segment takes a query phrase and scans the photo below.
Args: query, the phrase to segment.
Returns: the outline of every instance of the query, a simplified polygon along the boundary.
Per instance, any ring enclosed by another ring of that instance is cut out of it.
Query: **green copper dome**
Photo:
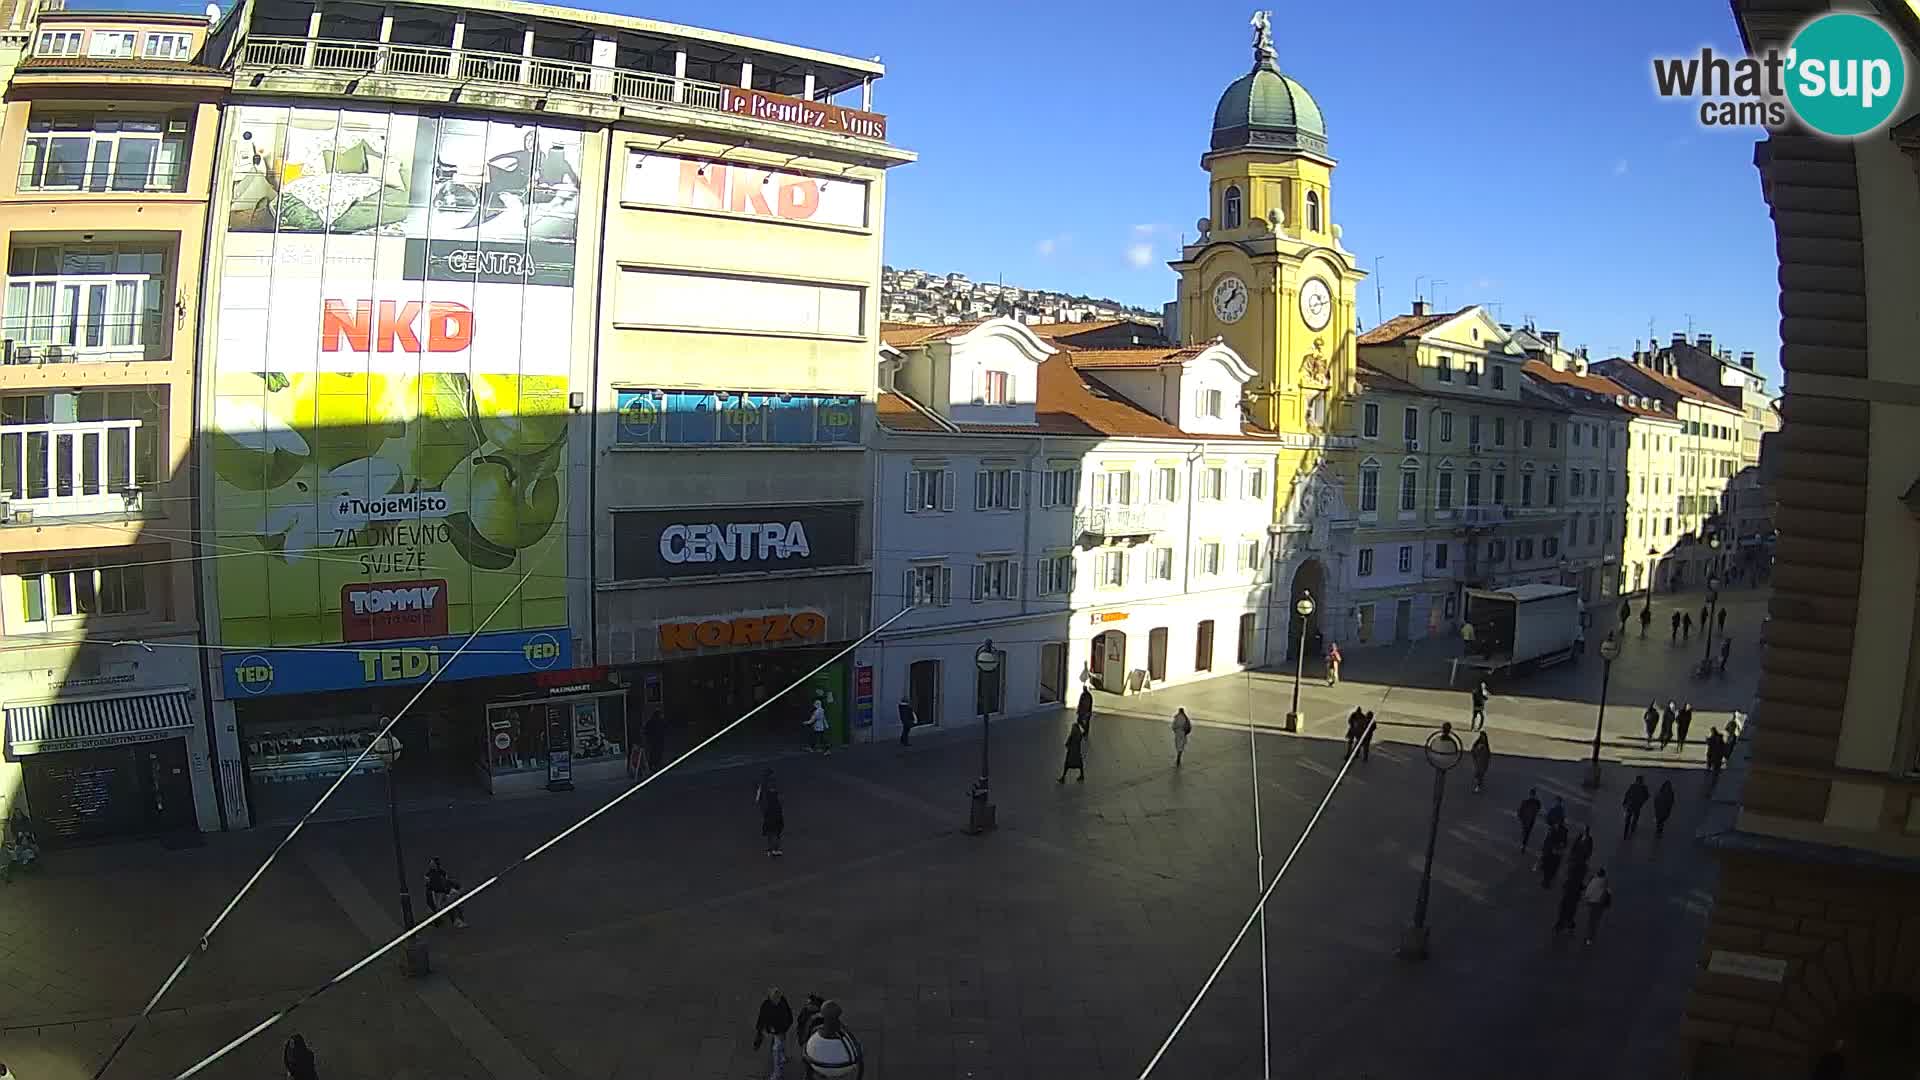
[[[1252,71],[1233,82],[1224,92],[1215,111],[1211,142],[1213,152],[1246,149],[1300,151],[1325,156],[1328,150],[1324,117],[1318,105],[1299,82],[1281,73],[1271,57],[1261,57]]]

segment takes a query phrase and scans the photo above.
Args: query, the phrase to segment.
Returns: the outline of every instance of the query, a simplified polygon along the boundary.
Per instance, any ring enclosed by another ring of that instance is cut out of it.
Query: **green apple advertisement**
[[[569,404],[581,137],[567,129],[421,114],[240,106],[229,115],[226,216],[212,408],[206,424],[222,645],[229,650],[361,642],[441,644],[477,629],[504,597],[513,596],[485,627],[488,632],[567,628]],[[368,659],[369,682],[381,665]]]

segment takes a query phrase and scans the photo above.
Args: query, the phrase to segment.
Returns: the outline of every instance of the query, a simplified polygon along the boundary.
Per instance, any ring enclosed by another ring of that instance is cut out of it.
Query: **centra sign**
[[[676,524],[662,530],[659,545],[661,557],[669,563],[742,562],[781,561],[796,557],[804,559],[812,554],[802,522],[794,522]]]

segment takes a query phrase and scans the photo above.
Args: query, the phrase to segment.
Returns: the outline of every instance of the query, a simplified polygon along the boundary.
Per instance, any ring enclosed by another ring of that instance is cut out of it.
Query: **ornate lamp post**
[[[397,807],[394,770],[403,753],[403,743],[396,737],[389,735],[377,739],[372,752],[383,761],[389,807],[389,812],[403,929],[411,930],[417,925],[410,892]],[[421,936],[405,942],[402,968],[409,975],[424,975],[431,971],[426,942]]]
[[[1599,652],[1603,662],[1603,675],[1600,701],[1596,717],[1596,723],[1592,746],[1592,755],[1588,775],[1583,781],[1583,786],[1591,791],[1601,786],[1601,770],[1600,757],[1603,734],[1604,714],[1607,702],[1611,665],[1621,652],[1621,644],[1614,634],[1609,634],[1599,647]]]
[[[1428,931],[1426,920],[1429,905],[1432,869],[1446,776],[1462,759],[1462,743],[1452,731],[1450,723],[1443,723],[1440,730],[1430,735],[1425,744],[1425,756],[1434,773],[1433,804],[1423,870],[1417,895],[1412,924],[1405,933],[1399,951],[1401,958],[1419,961],[1428,957]]]
[[[978,836],[996,827],[996,809],[990,801],[990,713],[998,709],[999,675],[1002,658],[989,637],[975,653],[975,661],[977,677],[976,698],[981,721],[982,737],[979,775],[970,791],[970,810],[968,832]]]
[[[1299,696],[1305,655],[1308,649],[1312,615],[1315,610],[1315,604],[1309,592],[1304,592],[1293,607],[1300,621],[1299,643],[1296,660],[1296,675],[1293,687],[1291,708],[1287,720],[1287,730],[1296,732],[1301,730],[1302,724],[1299,707]]]

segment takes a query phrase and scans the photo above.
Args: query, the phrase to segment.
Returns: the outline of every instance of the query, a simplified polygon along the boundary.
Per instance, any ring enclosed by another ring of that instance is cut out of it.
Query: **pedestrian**
[[[459,883],[451,878],[440,857],[434,857],[430,861],[425,877],[426,893],[431,911],[437,912],[447,905],[461,890]],[[447,918],[454,929],[463,929],[468,925],[463,908],[455,907]]]
[[[759,1050],[768,1035],[772,1035],[772,1046],[770,1051],[768,1080],[784,1080],[786,1067],[786,1035],[793,1024],[794,1012],[778,986],[769,989],[759,1008],[755,1023],[754,1048]]]
[[[666,721],[662,710],[654,709],[644,727],[644,738],[646,746],[645,772],[649,775],[660,770],[666,763]]]
[[[644,760],[644,720],[640,734],[643,738],[629,738],[627,748],[626,762],[629,779],[635,781],[639,780],[643,776]]]
[[[1544,839],[1540,864],[1543,889],[1551,887],[1560,867],[1568,841],[1568,833],[1564,824],[1551,824]]]
[[[1652,617],[1649,603],[1641,609],[1639,618],[1642,640],[1647,637]]]
[[[1176,767],[1180,766],[1192,728],[1192,722],[1183,708],[1177,708],[1171,723],[1173,743],[1176,759]]]
[[[1623,795],[1622,807],[1625,813],[1623,831],[1624,838],[1631,838],[1637,828],[1643,807],[1650,797],[1650,792],[1643,777],[1638,777]]]
[[[1337,643],[1329,643],[1326,653],[1326,662],[1327,684],[1330,687],[1338,685],[1340,677],[1340,666],[1342,657]]]
[[[1710,604],[1703,603],[1700,616],[1699,625],[1703,633],[1706,632],[1712,611]]]
[[[1740,733],[1740,722],[1744,715],[1736,709],[1732,714],[1726,726],[1726,751],[1729,762],[1737,745]]]
[[[1659,736],[1660,749],[1664,750],[1672,740],[1674,728],[1677,721],[1677,708],[1674,701],[1669,700],[1663,712]]]
[[[1663,836],[1666,825],[1675,805],[1676,794],[1670,779],[1664,779],[1653,800],[1656,828],[1656,838]]]
[[[301,1033],[295,1033],[286,1042],[283,1052],[283,1063],[290,1080],[318,1080],[317,1064],[315,1055]]]
[[[1554,804],[1548,811],[1544,821],[1550,830],[1564,828],[1567,815],[1563,797],[1556,797]]]
[[[794,1030],[796,1044],[804,1051],[807,1040],[818,1025],[819,1017],[826,1003],[820,994],[810,992],[806,997],[796,1019]]]
[[[1677,609],[1672,613],[1671,620],[1671,641],[1678,642],[1682,621],[1682,615]]]
[[[902,696],[898,705],[899,718],[901,727],[900,736],[900,744],[905,747],[910,745],[910,735],[912,730],[918,723],[914,708],[906,696]]]
[[[1720,654],[1720,669],[1723,674],[1726,670],[1729,662],[1732,643],[1731,638],[1723,638],[1721,643]]]
[[[1690,641],[1690,637],[1693,627],[1693,619],[1691,613],[1689,612],[1683,615],[1682,622],[1682,632],[1681,639],[1683,644]]]
[[[1526,798],[1519,804],[1516,813],[1520,828],[1521,850],[1526,850],[1534,826],[1541,809],[1541,803],[1537,795],[1537,790],[1530,788]]]
[[[1605,869],[1596,870],[1593,877],[1588,883],[1582,897],[1586,907],[1588,919],[1585,944],[1590,947],[1594,942],[1603,911],[1611,905],[1612,895],[1607,883]]]
[[[1724,635],[1725,629],[1727,617],[1727,610],[1723,607],[1718,611],[1717,618],[1717,626],[1719,631]]]
[[[755,791],[754,800],[761,817],[761,827],[766,853],[769,857],[783,856],[784,811],[772,768],[766,768]]]
[[[1573,879],[1584,880],[1594,850],[1594,839],[1589,825],[1584,827],[1580,836],[1574,839],[1569,848],[1567,862],[1569,876]]]
[[[1693,703],[1689,702],[1682,706],[1676,717],[1676,729],[1678,746],[1683,752],[1687,741],[1694,713]]]
[[[1490,764],[1491,754],[1487,733],[1481,731],[1472,745],[1470,752],[1474,770],[1474,781],[1472,790],[1476,793],[1483,791],[1485,778]]]
[[[1091,689],[1084,687],[1076,705],[1076,725],[1081,729],[1083,739],[1090,736],[1090,726],[1094,708],[1094,699]]]
[[[1370,748],[1377,726],[1375,722],[1375,713],[1371,709],[1364,714],[1364,722],[1360,742],[1361,761],[1366,761],[1370,759]]]
[[[1486,682],[1482,680],[1477,683],[1472,693],[1472,715],[1470,719],[1470,730],[1482,730],[1486,723],[1486,707],[1489,696]]]
[[[1572,932],[1577,928],[1577,914],[1585,883],[1583,877],[1570,873],[1564,883],[1553,929],[1555,933]]]
[[[809,749],[825,754],[830,753],[830,746],[828,734],[828,722],[823,700],[816,696],[808,721],[810,736]]]
[[[1619,612],[1619,627],[1623,637],[1626,628],[1631,617],[1632,612],[1630,599],[1623,598]]]
[[[1643,719],[1645,731],[1647,748],[1651,749],[1660,718],[1660,713],[1655,703],[1651,702],[1645,712]]]
[[[1357,751],[1361,738],[1366,726],[1366,712],[1357,706],[1348,717],[1346,740],[1346,757],[1351,760]]]
[[[1724,765],[1726,755],[1725,742],[1718,729],[1711,730],[1706,743],[1706,757],[1709,776],[1709,791],[1717,781]]]
[[[1084,782],[1085,776],[1084,767],[1083,742],[1086,736],[1085,730],[1079,723],[1075,723],[1071,728],[1065,744],[1065,756],[1062,771],[1057,782],[1064,784],[1068,771],[1078,770],[1077,782]]]

